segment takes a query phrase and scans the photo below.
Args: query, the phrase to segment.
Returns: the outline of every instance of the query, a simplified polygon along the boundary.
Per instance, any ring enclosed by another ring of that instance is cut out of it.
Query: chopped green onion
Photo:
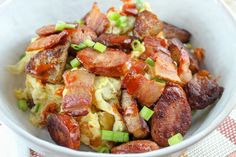
[[[167,81],[160,79],[156,77],[152,79],[152,80],[162,83],[166,83]]]
[[[170,146],[173,145],[177,144],[183,141],[183,136],[179,133],[177,133],[177,134],[173,136],[168,139],[168,142]]]
[[[117,142],[125,142],[129,141],[129,134],[125,132],[111,131],[107,130],[103,130],[101,131],[102,135],[102,140],[112,141]]]
[[[20,100],[18,100],[17,105],[19,109],[25,112],[25,110],[26,112],[28,108],[27,101],[22,99]]]
[[[189,49],[193,49],[193,46],[189,43],[185,44],[184,43],[184,47],[188,48]]]
[[[89,47],[93,47],[95,44],[96,43],[91,40],[88,39],[84,41],[84,44]]]
[[[81,25],[84,25],[85,23],[86,22],[80,19],[76,20],[75,22]]]
[[[103,153],[109,153],[110,151],[111,150],[107,147],[105,146],[100,148],[96,151],[98,152]]]
[[[24,53],[20,55],[19,60],[23,59],[26,55],[25,53]]]
[[[145,47],[143,42],[142,44],[139,40],[134,40],[131,44],[133,51],[137,51],[141,52],[141,53],[145,51]]]
[[[107,47],[104,45],[98,42],[96,42],[93,48],[98,51],[102,53],[106,50]]]
[[[155,62],[153,61],[154,60],[148,57],[145,61],[146,63],[153,67],[155,66]]]
[[[80,65],[80,61],[76,58],[74,58],[74,59],[70,61],[71,66],[74,68],[79,66]]]
[[[153,111],[147,107],[145,105],[140,112],[141,113],[139,113],[141,117],[147,121],[151,118],[154,113],[154,111]]]
[[[75,50],[81,50],[87,47],[84,43],[82,43],[78,45],[76,44],[71,44],[71,47]]]
[[[65,29],[66,28],[74,28],[77,26],[73,24],[68,24],[62,21],[58,21],[55,27],[56,32],[57,31],[61,31]]]
[[[119,19],[121,15],[117,12],[112,12],[108,14],[108,19],[111,21],[115,21],[119,20]]]
[[[144,1],[142,0],[135,0],[136,6],[138,9],[139,10],[143,10],[145,8],[144,5]]]
[[[36,113],[38,112],[41,106],[41,104],[36,104],[31,110],[31,112]]]

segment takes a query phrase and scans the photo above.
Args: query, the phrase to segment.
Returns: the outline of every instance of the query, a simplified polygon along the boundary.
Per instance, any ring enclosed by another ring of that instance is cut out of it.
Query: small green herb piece
[[[72,68],[75,68],[79,66],[80,65],[80,61],[76,58],[74,58],[74,59],[70,61],[70,66],[71,64]]]
[[[148,57],[145,61],[147,64],[153,67],[155,66],[155,63],[152,59]]]
[[[96,42],[93,48],[98,51],[102,53],[104,53],[107,47],[104,45],[98,42]]]
[[[96,43],[91,40],[87,39],[88,40],[85,40],[83,44],[84,44],[89,47],[93,47],[95,44]]]
[[[141,113],[139,113],[141,117],[147,121],[151,118],[154,113],[154,111],[153,111],[147,107],[145,105],[140,112]]]
[[[26,112],[28,108],[27,101],[23,99],[19,100],[18,99],[17,105],[19,109],[25,112],[25,110]]]
[[[177,134],[173,136],[168,139],[168,142],[170,146],[173,145],[177,144],[183,141],[183,136],[179,133],[177,133]]]
[[[84,43],[82,43],[78,45],[76,44],[71,44],[71,46],[74,50],[78,50],[78,51],[83,49],[87,47]]]
[[[55,27],[56,32],[57,31],[61,31],[65,29],[66,28],[70,28],[68,29],[74,28],[77,26],[73,24],[68,24],[62,21],[58,21]]]
[[[154,80],[161,83],[167,83],[167,81],[160,79],[156,77],[151,80]]]

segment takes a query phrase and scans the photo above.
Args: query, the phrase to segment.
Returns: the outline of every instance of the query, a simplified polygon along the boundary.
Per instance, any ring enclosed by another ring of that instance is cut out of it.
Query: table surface
[[[215,130],[205,138],[196,144],[182,151],[180,155],[171,155],[171,157],[177,157],[175,156],[184,157],[236,157],[236,107],[227,118],[218,126],[216,130]],[[0,147],[1,157],[40,157],[37,153],[28,149],[21,141],[17,140],[17,138],[13,132],[3,124],[0,124]],[[224,0],[226,7],[231,10],[231,13],[234,14],[236,20],[236,0]],[[4,0],[0,0],[0,5],[3,4]]]

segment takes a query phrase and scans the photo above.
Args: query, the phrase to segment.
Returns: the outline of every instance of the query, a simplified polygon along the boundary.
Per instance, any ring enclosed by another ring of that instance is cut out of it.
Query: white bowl
[[[186,136],[184,141],[180,144],[144,154],[132,154],[122,155],[127,157],[160,156],[168,155],[172,153],[177,152],[197,142],[213,130],[229,113],[232,109],[236,100],[236,45],[235,41],[236,33],[236,28],[232,18],[228,12],[224,8],[219,1],[207,0],[189,1],[191,0],[166,0],[160,1],[150,0],[151,5],[155,13],[162,19],[170,22],[191,32],[193,36],[191,41],[195,47],[202,47],[206,49],[206,57],[205,61],[208,69],[212,72],[214,76],[220,76],[220,83],[225,89],[222,97],[217,104],[203,111],[199,111],[194,115],[192,125]],[[92,152],[78,151],[65,148],[54,144],[51,140],[46,130],[41,130],[33,127],[29,122],[26,115],[17,109],[13,89],[22,86],[23,82],[22,76],[14,76],[8,73],[5,69],[6,65],[13,64],[17,61],[19,56],[24,50],[28,42],[35,34],[35,30],[40,26],[56,22],[57,20],[72,21],[81,17],[90,10],[93,0],[66,0],[40,0],[36,1],[28,0],[14,0],[7,1],[0,6],[0,57],[0,119],[25,141],[29,147],[34,149],[49,157],[58,156],[63,157],[70,156],[74,157],[76,156],[105,157],[120,156],[120,155],[100,154]],[[103,11],[107,10],[112,5],[118,6],[121,3],[117,0],[104,1],[106,0],[97,0]],[[83,147],[84,151],[87,148]]]

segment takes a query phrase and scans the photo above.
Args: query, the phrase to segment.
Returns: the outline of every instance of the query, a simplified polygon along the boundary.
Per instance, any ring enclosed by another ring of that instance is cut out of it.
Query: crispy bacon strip
[[[173,62],[173,61],[170,56],[164,53],[160,52],[159,51],[156,55],[155,72],[155,76],[156,76],[162,79],[174,82],[181,84],[183,84],[182,83],[179,77],[177,72],[177,68]]]
[[[149,129],[147,123],[140,117],[138,107],[136,102],[132,96],[125,90],[122,91],[122,96],[121,105],[124,112],[123,116],[127,127],[128,131],[134,135],[134,137],[139,138],[144,138],[148,135],[149,131]]]
[[[188,50],[184,47],[180,40],[176,39],[172,39],[171,41],[170,39],[170,44],[169,49],[171,53],[172,59],[177,62],[178,66],[178,74],[180,78],[183,83],[186,83],[192,79],[192,74],[189,68],[190,66],[190,61],[189,54]]]
[[[141,74],[137,74],[131,75],[133,74],[127,74],[123,80],[123,87],[126,88],[129,94],[137,98],[139,102],[143,105],[148,106],[146,107],[151,107],[157,100],[161,95],[163,90],[164,90],[165,84],[161,83],[151,80],[149,80],[142,75]]]
[[[78,69],[74,70],[66,71],[63,76],[65,84],[65,88],[63,92],[63,98],[62,107],[63,111],[70,115],[75,116],[82,116],[88,114],[89,109],[92,103],[92,96],[93,86],[95,75],[92,74],[84,70],[79,70]]]
[[[99,8],[98,7],[97,3],[94,3],[91,11],[84,17],[85,23],[88,27],[89,27],[99,35],[105,32],[106,30],[109,26],[109,21],[105,14],[101,12]]]
[[[82,63],[87,70],[93,73],[100,75],[114,77],[119,77],[123,75],[123,67],[126,62],[127,60],[128,62],[128,56],[123,52],[122,51],[108,48],[104,53],[100,53],[95,50],[90,48],[87,48],[82,50],[77,53],[77,57]]]

